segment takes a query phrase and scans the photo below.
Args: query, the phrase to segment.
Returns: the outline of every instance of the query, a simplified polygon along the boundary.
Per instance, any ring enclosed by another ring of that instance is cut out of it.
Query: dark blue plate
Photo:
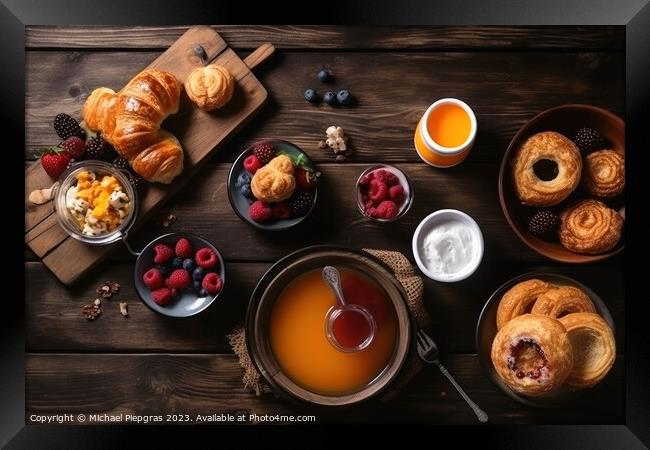
[[[237,215],[245,222],[261,230],[279,231],[288,229],[298,224],[307,218],[313,210],[318,198],[318,185],[314,190],[314,197],[310,210],[302,217],[295,218],[284,220],[272,220],[266,223],[259,223],[252,220],[249,215],[249,208],[252,201],[245,197],[236,186],[237,180],[240,174],[246,171],[243,164],[245,158],[251,154],[251,151],[254,146],[263,142],[271,144],[277,152],[282,152],[288,154],[293,158],[297,158],[301,155],[308,166],[315,170],[315,165],[306,153],[292,143],[282,140],[266,140],[257,142],[240,154],[231,167],[228,177],[228,195],[231,206]]]

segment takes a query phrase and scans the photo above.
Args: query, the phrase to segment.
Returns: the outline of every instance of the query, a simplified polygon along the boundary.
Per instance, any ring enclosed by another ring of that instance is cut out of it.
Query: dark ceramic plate
[[[529,279],[535,278],[558,285],[574,286],[586,293],[593,302],[598,312],[614,331],[614,325],[612,317],[606,305],[596,293],[581,283],[563,275],[548,273],[528,273],[511,279],[496,290],[488,300],[484,306],[479,317],[475,336],[478,357],[483,368],[490,380],[509,396],[520,403],[530,406],[542,407],[555,406],[577,399],[590,389],[574,391],[565,388],[561,388],[552,394],[540,397],[530,397],[518,394],[509,388],[496,373],[491,358],[491,351],[492,343],[497,332],[496,323],[496,314],[499,302],[505,293],[516,284]]]
[[[153,240],[144,248],[136,260],[134,274],[136,291],[144,304],[157,313],[171,317],[188,317],[200,313],[210,306],[219,296],[226,287],[224,260],[217,248],[201,237],[186,233],[168,233]],[[153,259],[154,255],[153,248],[157,243],[162,243],[174,248],[175,243],[182,237],[188,238],[195,250],[204,247],[210,248],[217,254],[219,261],[216,271],[224,283],[221,291],[214,296],[198,297],[192,289],[187,289],[176,299],[166,306],[161,306],[155,303],[151,297],[151,292],[142,280],[143,275],[147,270],[155,265]]]
[[[542,239],[527,231],[527,223],[538,208],[522,205],[514,190],[511,174],[511,160],[522,143],[529,137],[538,132],[545,131],[555,131],[563,134],[571,139],[577,130],[582,127],[589,127],[598,131],[610,141],[612,149],[625,153],[625,125],[622,119],[608,111],[594,106],[575,104],[568,104],[546,110],[531,119],[513,137],[504,155],[500,168],[498,188],[501,207],[509,224],[517,236],[533,250],[553,260],[569,263],[587,263],[605,259],[625,249],[623,236],[615,248],[605,253],[594,255],[578,254],[567,249],[556,239]],[[592,197],[580,186],[567,199],[558,205],[549,208],[560,214],[568,205]],[[624,204],[623,195],[613,199],[603,201],[610,207],[618,211]]]
[[[270,143],[275,148],[276,152],[283,152],[289,154],[292,158],[296,158],[302,155],[307,165],[315,169],[313,162],[306,153],[292,143],[282,140],[264,140],[256,143],[242,152],[233,164],[228,175],[228,195],[231,206],[237,215],[245,222],[259,229],[273,231],[285,230],[298,224],[304,220],[310,215],[314,208],[318,198],[318,185],[314,190],[314,197],[310,210],[302,217],[295,218],[284,220],[273,220],[267,223],[259,223],[252,220],[249,215],[249,207],[252,202],[242,194],[236,186],[239,175],[245,171],[243,163],[245,158],[250,155],[254,145],[264,142]]]

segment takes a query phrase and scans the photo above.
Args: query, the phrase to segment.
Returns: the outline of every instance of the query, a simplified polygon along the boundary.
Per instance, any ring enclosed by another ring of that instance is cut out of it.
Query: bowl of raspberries
[[[405,173],[393,166],[380,164],[369,167],[359,177],[356,184],[356,195],[358,207],[362,215],[372,220],[380,222],[392,222],[404,216],[410,208],[413,200],[413,191],[409,180]]]
[[[274,139],[257,142],[243,152],[232,165],[228,179],[228,194],[231,205],[236,214],[245,222],[259,229],[275,231],[288,229],[303,221],[312,211],[316,203],[318,191],[317,187],[320,174],[307,154],[295,145],[287,141]]]
[[[223,258],[217,248],[201,237],[186,233],[169,233],[156,238],[145,247],[136,260],[135,269],[135,285],[137,293],[145,304],[155,312],[172,317],[187,317],[197,314],[210,306],[223,290],[225,279],[225,267]]]

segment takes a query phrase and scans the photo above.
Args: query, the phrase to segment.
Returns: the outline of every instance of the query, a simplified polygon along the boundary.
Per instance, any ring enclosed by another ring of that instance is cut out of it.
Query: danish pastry
[[[606,321],[598,315],[593,313],[582,312],[567,315],[559,319],[566,329],[574,353],[574,365],[565,383],[569,387],[575,389],[582,389],[594,386],[604,378],[614,364],[616,352],[616,345],[613,331]]]
[[[561,286],[556,289],[550,290],[538,297],[532,309],[531,313],[536,314],[540,314],[555,318],[571,313],[586,312],[595,313],[596,309],[590,298],[581,290],[572,286]]]
[[[210,111],[223,107],[232,98],[235,87],[235,81],[228,69],[222,66],[213,64],[203,67],[199,67],[193,70],[189,75],[184,85],[187,94],[191,101],[195,103],[201,110]]]
[[[618,213],[599,201],[591,199],[582,201],[567,209],[561,214],[561,223],[559,231],[559,238],[563,246],[572,251],[585,254],[596,254],[608,251],[615,247],[621,236],[623,225],[623,219]]]
[[[513,184],[518,197],[524,204],[536,206],[550,206],[558,204],[568,197],[579,184],[582,168],[582,160],[577,146],[565,136],[557,132],[545,131],[536,134],[528,138],[517,151],[512,163],[512,172]],[[557,174],[552,180],[543,180],[538,177],[534,169],[535,164],[544,160],[549,160],[557,164]]]
[[[564,383],[573,367],[573,350],[564,326],[557,320],[550,317],[534,314],[525,314],[509,321],[498,332],[492,344],[491,357],[495,369],[500,378],[513,390],[518,393],[530,396],[540,396],[558,388]]]
[[[603,198],[610,198],[619,195],[623,192],[625,184],[625,160],[623,155],[613,150],[601,150],[589,154],[586,159],[583,171],[583,183],[586,188],[592,195]]]
[[[497,318],[497,329],[501,329],[505,323],[518,316],[530,312],[538,297],[555,288],[554,285],[538,279],[530,279],[517,284],[505,293],[498,306],[496,320]]]
[[[294,168],[290,158],[285,155],[281,155],[275,157],[266,165],[256,171],[251,181],[251,189],[253,194],[257,199],[267,203],[283,201],[291,197],[295,189],[296,183],[293,175]]]

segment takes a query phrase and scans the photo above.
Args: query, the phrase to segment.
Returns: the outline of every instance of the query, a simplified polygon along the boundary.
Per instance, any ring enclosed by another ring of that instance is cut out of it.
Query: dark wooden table
[[[508,227],[499,206],[497,192],[498,165],[509,141],[519,127],[539,111],[564,103],[590,103],[624,115],[624,27],[428,28],[218,26],[217,30],[242,57],[266,40],[276,44],[277,54],[255,73],[270,93],[270,102],[259,115],[206,166],[195,180],[167,204],[178,218],[171,230],[196,232],[221,247],[227,261],[229,287],[222,301],[194,319],[173,320],[154,314],[139,301],[132,286],[133,257],[120,248],[87,279],[67,289],[26,249],[27,301],[26,421],[34,413],[189,414],[245,411],[260,414],[316,414],[319,421],[351,422],[476,423],[473,413],[436,369],[422,371],[390,402],[373,402],[337,412],[304,409],[268,395],[258,397],[242,388],[240,367],[224,336],[241,322],[251,291],[262,273],[281,256],[305,246],[322,243],[401,250],[411,259],[411,236],[420,219],[436,209],[451,207],[466,211],[480,223],[487,246],[481,267],[470,279],[453,285],[426,281],[425,304],[433,319],[434,336],[442,352],[442,360],[477,403],[490,414],[492,423],[623,423],[625,418],[624,291],[622,257],[585,267],[556,264],[537,255],[522,244]],[[614,315],[619,358],[605,382],[576,402],[549,409],[530,409],[511,400],[486,378],[475,355],[474,330],[482,304],[499,285],[517,274],[542,269],[574,277],[600,293]],[[97,86],[121,87],[185,31],[185,27],[92,28],[27,27],[26,52],[26,164],[31,164],[38,149],[59,142],[50,124],[59,111],[78,116],[86,95]],[[279,234],[264,234],[244,224],[230,208],[225,185],[229,165],[245,146],[261,137],[283,137],[306,150],[323,171],[321,203],[305,227]],[[474,108],[478,119],[478,139],[469,159],[456,168],[439,171],[420,162],[411,143],[415,124],[430,102],[445,96],[462,98]],[[355,179],[367,165],[378,162],[393,162],[413,179],[416,199],[410,213],[397,224],[379,225],[361,218],[351,197]],[[347,87],[359,100],[355,108],[312,107],[301,98],[306,87],[323,88],[314,77],[321,66],[331,66],[340,87]],[[350,136],[355,155],[344,163],[335,163],[332,154],[316,148],[327,125],[341,125]],[[124,287],[98,320],[89,323],[80,315],[80,307],[95,298],[94,287],[104,280],[117,280]],[[136,249],[167,230],[154,220],[132,238]],[[120,317],[117,301],[129,301],[130,318]]]

